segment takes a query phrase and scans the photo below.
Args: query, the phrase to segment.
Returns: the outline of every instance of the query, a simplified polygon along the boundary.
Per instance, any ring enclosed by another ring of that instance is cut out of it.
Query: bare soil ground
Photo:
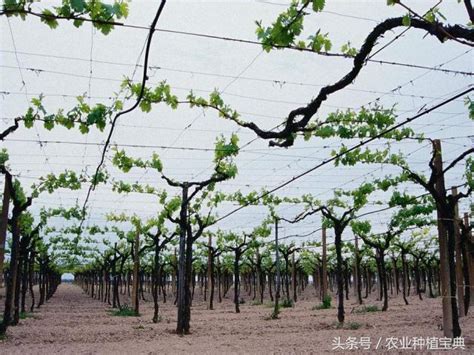
[[[141,317],[120,317],[111,315],[110,306],[87,296],[79,287],[69,284],[62,284],[52,299],[43,307],[35,312],[34,317],[22,320],[20,325],[9,328],[7,339],[0,343],[0,354],[192,354],[218,354],[323,353],[330,352],[357,353],[363,350],[333,350],[335,337],[339,337],[344,344],[348,337],[355,337],[359,341],[361,337],[370,337],[371,343],[370,352],[374,352],[377,342],[381,340],[378,352],[387,352],[383,347],[387,338],[418,337],[442,337],[441,324],[441,300],[425,298],[422,302],[415,295],[409,298],[410,305],[405,306],[401,297],[391,298],[388,312],[350,313],[355,306],[353,299],[346,303],[346,327],[342,329],[337,328],[335,308],[327,310],[312,310],[313,306],[319,302],[317,298],[308,294],[306,300],[297,301],[295,308],[284,308],[278,320],[268,320],[272,309],[267,305],[252,305],[251,301],[241,305],[241,314],[235,314],[231,300],[226,299],[212,311],[207,310],[205,302],[195,302],[192,311],[192,334],[182,337],[174,335],[176,310],[172,299],[161,307],[162,322],[154,325],[152,321],[153,302],[141,302]],[[467,350],[449,350],[442,353],[474,353],[474,315],[460,319]],[[388,353],[421,353],[413,350],[393,350]],[[380,306],[380,302],[370,299],[365,304],[376,304]]]

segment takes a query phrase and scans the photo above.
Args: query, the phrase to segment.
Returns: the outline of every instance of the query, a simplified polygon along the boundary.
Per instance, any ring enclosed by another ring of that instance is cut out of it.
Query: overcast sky
[[[243,118],[270,128],[281,122],[288,112],[315,97],[320,87],[338,81],[351,67],[350,60],[288,50],[265,52],[257,45],[158,31],[153,39],[150,58],[150,85],[165,79],[181,99],[192,89],[198,95],[206,96],[217,87],[225,101],[241,113]],[[52,30],[35,18],[28,17],[26,21],[2,16],[0,20],[1,45],[0,129],[8,126],[14,117],[24,114],[31,98],[43,93],[45,106],[49,112],[73,107],[76,96],[87,93],[91,104],[99,102],[109,103],[124,77],[141,78],[142,69],[135,66],[144,62],[141,54],[147,35],[146,29],[117,28],[106,37],[86,23],[78,30],[70,22],[60,22],[58,29]],[[167,174],[178,180],[203,179],[212,173],[212,151],[186,150],[181,148],[213,148],[216,136],[238,132],[241,145],[253,140],[237,157],[238,177],[218,186],[222,191],[269,189],[314,166],[330,156],[331,150],[339,147],[340,141],[315,139],[305,142],[300,139],[290,149],[268,148],[268,142],[257,139],[254,133],[218,118],[216,113],[182,107],[174,111],[159,104],[149,115],[136,111],[121,118],[112,139],[113,144],[123,148],[132,156],[147,158],[154,152],[160,154]],[[358,108],[377,99],[385,107],[395,106],[400,121],[466,88],[472,81],[471,77],[423,69],[368,63],[351,87],[329,97],[318,114],[321,118],[337,109]],[[92,129],[88,135],[58,127],[49,132],[37,125],[32,129],[21,128],[1,143],[10,153],[10,167],[25,186],[29,186],[41,176],[69,169],[92,173],[97,165],[106,133]],[[162,29],[255,40],[255,19],[269,25],[289,2],[276,1],[168,1],[158,25]],[[335,53],[348,41],[358,48],[365,37],[378,22],[389,17],[404,15],[403,8],[386,6],[386,1],[352,1],[328,1],[324,13],[308,16],[305,21],[305,37],[320,29],[329,33]],[[468,47],[452,41],[442,44],[419,30],[410,29],[407,33],[376,55],[374,59],[434,67],[443,63],[443,68],[473,72],[473,52]],[[415,130],[429,137],[442,139],[444,160],[448,161],[473,144],[474,125],[469,119],[463,100],[459,99],[409,125]],[[352,189],[364,182],[399,170],[386,166],[357,166],[349,168],[328,165],[296,181],[280,191],[281,195],[294,196],[310,193],[322,200],[331,197],[334,188]],[[103,224],[107,212],[135,213],[144,217],[153,215],[159,207],[153,197],[134,194],[128,196],[112,193],[110,185],[98,187],[91,197],[89,224]],[[224,220],[215,228],[245,230],[259,224],[266,214],[265,208],[253,207],[243,210]],[[69,206],[83,203],[87,190],[86,185],[80,192],[63,190],[36,199],[32,209],[36,214],[41,206]],[[159,1],[132,1],[128,24],[149,26],[159,5]],[[410,155],[408,160],[420,171],[426,170],[430,146],[410,141],[392,145]],[[136,170],[121,175],[107,159],[107,167],[113,178],[147,183],[166,188],[155,172]],[[441,12],[453,23],[468,23],[464,8],[455,1],[444,1]],[[295,226],[282,226],[281,235],[304,234],[320,227],[320,217],[315,217]],[[375,231],[382,231],[392,210],[373,216]],[[460,166],[447,177],[447,186],[459,184],[464,166]],[[433,5],[434,1],[406,1],[421,12]],[[282,216],[292,218],[299,208],[285,205],[278,209]],[[381,39],[378,49],[391,40],[402,30],[398,30]],[[218,212],[221,216],[235,207],[225,203]],[[411,184],[406,190],[415,194],[423,191]],[[460,212],[468,211],[468,201],[463,201]],[[309,237],[296,239],[320,240],[317,233]],[[38,7],[47,7],[54,3],[43,1]],[[369,205],[367,210],[380,207]]]

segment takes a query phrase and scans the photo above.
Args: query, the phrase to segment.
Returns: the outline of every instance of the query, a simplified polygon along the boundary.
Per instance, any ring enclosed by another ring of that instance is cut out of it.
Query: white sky
[[[339,80],[351,67],[351,61],[288,50],[263,52],[261,46],[157,31],[152,43],[150,65],[162,68],[150,70],[150,85],[165,79],[181,99],[192,89],[198,95],[207,96],[215,87],[222,91],[223,99],[246,118],[269,128],[275,126],[291,110],[307,102],[318,93],[319,87]],[[147,34],[145,30],[118,27],[106,37],[86,23],[79,30],[63,20],[57,29],[51,30],[35,18],[21,19],[1,17],[0,88],[0,129],[7,127],[14,117],[24,114],[30,99],[43,92],[47,111],[73,107],[76,96],[85,93],[91,96],[90,103],[105,102],[115,93],[124,77],[132,77],[136,62],[143,63],[140,56]],[[212,152],[180,150],[181,147],[212,148],[217,135],[239,132],[241,145],[254,139],[255,135],[217,117],[216,113],[182,107],[175,111],[159,105],[149,115],[136,111],[121,118],[111,141],[134,156],[150,157],[154,151],[161,155],[167,174],[179,180],[206,178],[212,171]],[[469,77],[426,70],[369,63],[351,87],[333,95],[323,104],[319,117],[340,108],[357,108],[380,97],[380,103],[387,107],[397,104],[399,120],[412,116],[424,105],[430,106],[467,87],[473,81]],[[59,173],[66,168],[80,171],[84,166],[90,174],[96,169],[106,133],[94,129],[87,135],[57,127],[49,132],[38,125],[31,129],[20,128],[1,145],[9,149],[11,169],[27,187],[49,172]],[[285,1],[168,1],[157,28],[255,40],[255,19],[269,25],[284,8]],[[269,189],[321,162],[339,145],[339,141],[313,139],[307,142],[300,140],[290,149],[269,148],[267,142],[258,139],[242,151],[237,159],[239,177],[218,186],[223,191]],[[386,1],[347,1],[327,1],[326,12],[306,17],[305,37],[320,28],[329,33],[336,53],[348,40],[357,48],[378,21],[405,13],[400,7],[386,7]],[[449,61],[443,68],[472,72],[474,56],[470,48],[453,42],[443,44],[419,31],[412,29],[373,58],[381,60],[395,61],[432,67]],[[442,139],[444,159],[448,161],[473,144],[474,126],[467,116],[467,110],[460,99],[408,125],[429,137]],[[330,197],[334,188],[352,189],[373,176],[379,177],[399,170],[386,166],[359,166],[348,168],[328,165],[280,190],[282,195],[295,196],[310,193],[323,200]],[[158,208],[152,197],[133,194],[126,196],[113,193],[110,186],[101,186],[91,195],[89,224],[102,224],[107,212],[134,212],[141,216],[152,216]],[[222,221],[217,227],[239,231],[257,226],[266,214],[265,208],[249,207]],[[62,190],[35,200],[32,211],[37,212],[41,206],[71,206],[77,201],[82,206],[88,186],[79,191]],[[130,14],[125,23],[149,26],[160,1],[135,1],[130,4]],[[404,142],[395,146],[410,154],[410,162],[421,171],[426,169],[430,148],[425,144]],[[111,176],[133,182],[138,181],[166,187],[155,173],[133,170],[128,174],[121,174],[107,162]],[[468,23],[464,8],[455,1],[444,1],[441,12],[453,23]],[[295,226],[282,226],[281,236],[310,232],[320,226],[320,217],[315,217]],[[392,211],[373,216],[375,231],[381,231]],[[447,186],[459,184],[464,166],[460,166],[447,177]],[[281,206],[281,216],[292,218],[300,209],[290,206]],[[433,5],[434,1],[410,1],[414,8],[423,11]],[[384,37],[377,48],[392,40],[401,30]],[[123,145],[167,146],[172,148],[131,148]],[[220,216],[236,207],[225,203],[219,211]],[[417,194],[423,191],[411,184],[407,191]],[[468,211],[468,200],[461,204],[461,212]],[[38,6],[47,7],[54,3],[44,1]],[[141,78],[141,68],[137,68],[135,79]],[[319,233],[307,239],[319,240]],[[380,207],[368,206],[367,210]]]

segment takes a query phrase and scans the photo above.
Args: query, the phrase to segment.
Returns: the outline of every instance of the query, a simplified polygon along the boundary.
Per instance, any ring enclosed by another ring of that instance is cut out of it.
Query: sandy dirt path
[[[317,302],[315,297],[297,302],[296,308],[284,309],[279,320],[267,320],[271,310],[267,305],[252,305],[250,301],[242,305],[240,314],[234,314],[232,302],[228,298],[221,304],[217,303],[214,311],[207,310],[204,302],[195,302],[192,312],[192,334],[181,338],[173,333],[175,327],[176,309],[170,301],[161,307],[162,322],[155,324],[151,323],[153,302],[141,302],[141,317],[122,317],[112,316],[108,305],[89,297],[76,285],[62,284],[52,299],[31,318],[21,321],[20,325],[9,328],[7,340],[0,342],[0,354],[164,354],[209,354],[248,353],[259,354],[282,353],[317,353],[333,352],[335,337],[339,337],[343,343],[351,336],[360,341],[361,337],[370,337],[372,352],[380,338],[382,347],[388,337],[442,337],[442,331],[438,329],[441,322],[440,299],[425,299],[421,302],[414,296],[409,298],[410,306],[405,306],[400,298],[390,299],[390,311],[359,314],[349,312],[356,306],[348,300],[346,311],[347,329],[336,329],[336,310],[311,310]],[[473,351],[474,319],[472,315],[461,320],[468,352]],[[360,350],[337,351],[341,353],[358,353]],[[408,354],[412,351],[393,351],[389,353]],[[461,353],[459,349],[455,351],[443,351],[443,353]],[[377,301],[367,301],[368,304],[377,304]],[[350,329],[354,323],[358,329]]]

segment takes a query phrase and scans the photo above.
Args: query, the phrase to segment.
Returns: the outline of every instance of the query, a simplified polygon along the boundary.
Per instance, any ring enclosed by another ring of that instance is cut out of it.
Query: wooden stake
[[[4,286],[4,259],[6,238],[8,222],[8,218],[10,197],[10,191],[11,177],[5,175],[5,180],[3,200],[0,224],[0,286]]]
[[[135,234],[134,249],[134,258],[133,273],[132,296],[132,302],[134,310],[137,315],[139,314],[139,261],[140,235],[138,229]]]
[[[468,263],[468,267],[470,288],[470,300],[469,305],[474,308],[474,254],[474,250],[470,250],[468,249],[466,255],[467,253],[467,258],[466,262]],[[469,226],[470,221],[469,220],[469,215],[468,213],[464,213],[464,224],[465,226]],[[472,232],[468,235],[469,241],[471,243],[467,243],[467,247],[469,248],[469,246],[474,244],[474,241],[472,237]]]
[[[322,301],[327,295],[327,258],[326,237],[326,229],[324,226],[322,229],[322,278],[321,282],[322,292],[321,291]]]
[[[447,231],[442,220],[443,216],[440,212],[440,208],[437,208],[437,219],[438,235],[440,259],[440,271],[441,291],[443,315],[443,327],[444,337],[453,338],[453,317],[450,296],[450,278],[448,252],[447,237]],[[440,140],[433,140],[433,147],[435,151],[435,155],[433,163],[437,172],[442,172],[443,170],[442,164],[441,145]],[[444,178],[442,173],[438,175],[437,180],[435,184],[435,188],[440,195],[444,195]]]
[[[210,293],[212,292],[211,284],[212,280],[212,272],[211,268],[212,258],[212,249],[211,251],[212,243],[212,236],[213,235],[209,234],[208,243],[208,255],[207,276],[207,283],[206,294],[208,294],[208,309],[212,309],[210,302],[211,298],[212,297]]]
[[[455,206],[454,217],[454,221],[455,247],[456,276],[457,293],[458,305],[458,311],[459,317],[463,317],[465,315],[464,300],[464,285],[463,268],[463,264],[461,246],[461,239],[459,221],[459,216],[458,205],[457,202]],[[451,191],[454,198],[458,193],[456,187],[452,187]]]
[[[177,334],[181,335],[185,334],[187,328],[189,328],[189,319],[187,319],[186,300],[186,296],[185,292],[186,284],[191,276],[192,275],[186,275],[186,237],[188,221],[187,205],[188,201],[188,184],[186,183],[182,189],[182,197],[180,215],[180,232],[179,247],[178,270],[178,288],[177,292],[178,294],[177,304],[178,306]]]
[[[274,315],[277,316],[279,312],[279,308],[280,288],[281,283],[280,276],[280,261],[279,254],[278,233],[278,219],[275,219],[275,237],[276,259],[276,285],[275,300]]]

